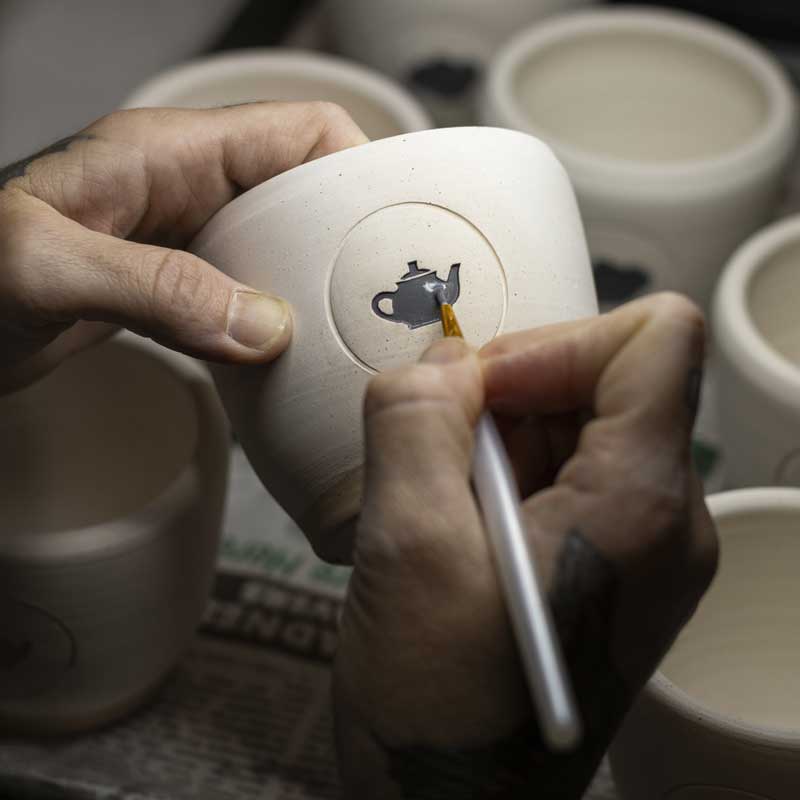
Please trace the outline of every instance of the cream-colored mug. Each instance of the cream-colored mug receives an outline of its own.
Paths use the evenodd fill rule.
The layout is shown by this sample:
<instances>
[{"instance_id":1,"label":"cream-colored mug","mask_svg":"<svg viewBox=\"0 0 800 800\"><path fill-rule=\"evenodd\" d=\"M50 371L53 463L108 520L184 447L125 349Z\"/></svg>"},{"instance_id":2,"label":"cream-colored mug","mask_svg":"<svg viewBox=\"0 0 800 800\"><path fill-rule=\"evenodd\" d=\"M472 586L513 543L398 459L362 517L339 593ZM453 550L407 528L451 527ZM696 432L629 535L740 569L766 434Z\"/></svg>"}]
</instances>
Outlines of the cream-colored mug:
<instances>
[{"instance_id":1,"label":"cream-colored mug","mask_svg":"<svg viewBox=\"0 0 800 800\"><path fill-rule=\"evenodd\" d=\"M264 485L305 531L325 558L348 560L352 520L360 509L362 452L361 407L366 384L374 373L412 362L442 335L434 292L440 288L453 304L466 337L478 347L501 333L594 314L597 309L589 261L575 199L566 174L547 147L524 133L484 128L455 128L418 132L349 149L292 169L243 194L212 218L190 249L242 282L287 298L294 311L294 335L288 350L273 363L262 367L214 367L215 379L237 434Z\"/></svg>"},{"instance_id":2,"label":"cream-colored mug","mask_svg":"<svg viewBox=\"0 0 800 800\"><path fill-rule=\"evenodd\" d=\"M600 8L551 19L520 33L501 50L491 64L482 97L483 123L528 131L549 144L567 169L577 194L592 255L601 307L608 308L647 292L669 289L684 292L704 307L708 305L717 275L736 246L770 219L777 206L797 134L794 92L781 67L760 45L729 29L699 17L666 10Z\"/></svg>"},{"instance_id":3,"label":"cream-colored mug","mask_svg":"<svg viewBox=\"0 0 800 800\"><path fill-rule=\"evenodd\" d=\"M692 620L681 633L627 717L610 750L612 769L621 800L796 800L800 789L800 583L796 578L800 558L800 490L785 488L752 488L713 495L706 499L720 536L720 561L718 573Z\"/></svg>"},{"instance_id":4,"label":"cream-colored mug","mask_svg":"<svg viewBox=\"0 0 800 800\"><path fill-rule=\"evenodd\" d=\"M203 614L214 571L227 479L229 430L210 378L198 363L127 333L74 356L31 387L0 398L0 436L3 464L0 486L0 727L6 732L65 733L102 725L130 711L152 694L182 654Z\"/></svg>"},{"instance_id":5,"label":"cream-colored mug","mask_svg":"<svg viewBox=\"0 0 800 800\"><path fill-rule=\"evenodd\" d=\"M797 307L800 294L800 219L799 215L773 225L751 238L737 251L724 271L714 298L712 325L718 365L717 408L720 428L725 450L725 478L727 486L736 487L770 484L800 486L800 314Z\"/></svg>"},{"instance_id":6,"label":"cream-colored mug","mask_svg":"<svg viewBox=\"0 0 800 800\"><path fill-rule=\"evenodd\" d=\"M125 108L166 106L206 108L262 100L335 102L345 108L372 140L431 127L432 123L424 110L411 95L388 78L357 64L338 57L300 50L275 48L226 52L176 66L152 78L132 93L123 103Z\"/></svg>"},{"instance_id":7,"label":"cream-colored mug","mask_svg":"<svg viewBox=\"0 0 800 800\"><path fill-rule=\"evenodd\" d=\"M439 125L467 125L476 123L475 94L489 59L520 28L553 14L589 4L591 0L435 0L328 0L326 9L333 45L344 55L372 66L406 86L428 109Z\"/></svg>"}]
</instances>

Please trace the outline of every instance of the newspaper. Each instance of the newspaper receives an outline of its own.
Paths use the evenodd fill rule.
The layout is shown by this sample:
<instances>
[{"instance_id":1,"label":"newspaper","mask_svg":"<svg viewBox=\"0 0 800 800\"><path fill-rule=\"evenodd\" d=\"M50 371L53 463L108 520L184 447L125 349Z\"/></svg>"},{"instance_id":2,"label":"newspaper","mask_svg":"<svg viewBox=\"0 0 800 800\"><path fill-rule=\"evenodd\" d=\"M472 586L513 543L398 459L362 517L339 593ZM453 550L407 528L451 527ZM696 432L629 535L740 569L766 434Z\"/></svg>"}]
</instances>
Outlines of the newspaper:
<instances>
[{"instance_id":1,"label":"newspaper","mask_svg":"<svg viewBox=\"0 0 800 800\"><path fill-rule=\"evenodd\" d=\"M321 563L313 554L300 531L266 493L237 445L232 452L230 492L214 588L201 626L191 648L150 704L117 724L84 736L45 741L7 740L0 742L0 800L319 800L340 797L332 739L332 720L329 700L330 668L336 647L336 630L350 569ZM695 455L710 489L721 485L721 462L713 419L713 380L707 384L695 441ZM618 800L605 763L584 800Z\"/></svg>"}]
</instances>

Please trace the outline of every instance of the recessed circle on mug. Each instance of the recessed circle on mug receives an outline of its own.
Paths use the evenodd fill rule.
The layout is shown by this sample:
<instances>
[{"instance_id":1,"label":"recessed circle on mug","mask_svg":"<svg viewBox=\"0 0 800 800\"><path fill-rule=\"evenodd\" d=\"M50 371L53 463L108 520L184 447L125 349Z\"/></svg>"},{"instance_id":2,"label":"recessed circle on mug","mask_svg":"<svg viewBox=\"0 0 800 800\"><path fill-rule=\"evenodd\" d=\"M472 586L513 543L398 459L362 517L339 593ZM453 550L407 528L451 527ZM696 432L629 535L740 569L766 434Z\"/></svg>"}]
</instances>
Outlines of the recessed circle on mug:
<instances>
[{"instance_id":1,"label":"recessed circle on mug","mask_svg":"<svg viewBox=\"0 0 800 800\"><path fill-rule=\"evenodd\" d=\"M329 289L331 319L344 347L361 366L376 372L416 361L428 347L442 336L437 291L453 305L466 338L478 347L494 338L502 323L506 304L506 278L496 252L484 235L467 219L441 206L418 202L388 206L367 216L349 232L335 259Z\"/></svg>"},{"instance_id":2,"label":"recessed circle on mug","mask_svg":"<svg viewBox=\"0 0 800 800\"><path fill-rule=\"evenodd\" d=\"M15 699L34 696L53 687L74 662L75 652L74 640L66 626L52 615L34 606L8 598L0 602L0 694L0 698Z\"/></svg>"}]
</instances>

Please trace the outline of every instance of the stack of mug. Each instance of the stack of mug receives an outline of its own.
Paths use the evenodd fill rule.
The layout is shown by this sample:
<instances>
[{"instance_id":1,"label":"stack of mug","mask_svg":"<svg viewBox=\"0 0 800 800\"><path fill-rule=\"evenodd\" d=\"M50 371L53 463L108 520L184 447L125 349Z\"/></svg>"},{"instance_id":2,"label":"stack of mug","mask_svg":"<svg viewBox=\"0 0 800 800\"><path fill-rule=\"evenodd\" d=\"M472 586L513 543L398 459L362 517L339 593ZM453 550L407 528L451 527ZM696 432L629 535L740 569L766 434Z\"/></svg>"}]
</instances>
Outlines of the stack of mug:
<instances>
[{"instance_id":1,"label":"stack of mug","mask_svg":"<svg viewBox=\"0 0 800 800\"><path fill-rule=\"evenodd\" d=\"M800 546L800 439L800 217L773 223L783 203L799 131L794 91L778 63L758 44L716 23L675 11L604 7L579 0L404 0L336 0L327 6L328 39L339 54L282 49L221 54L178 67L153 79L129 97L124 106L210 106L264 99L333 101L345 107L373 140L459 123L483 128L415 133L302 167L241 198L212 221L195 250L241 279L286 294L302 318L291 353L270 375L241 380L231 373L219 382L231 416L249 419L250 455L265 483L297 520L308 512L307 493L317 491L315 515L343 518L344 494L357 501L358 405L351 402L370 374L420 351L433 335L401 315L401 293L356 285L363 253L382 254L379 279L388 286L431 274L430 263L451 267L447 284L459 281L446 244L457 239L465 252L494 265L482 288L462 283L464 317L486 327L483 339L524 324L525 304L536 309L536 324L593 312L589 263L601 311L656 290L682 291L711 313L719 423L729 491L709 498L722 540L721 569L711 591L627 719L612 751L613 768L624 800L794 800L800 781L800 630L800 593L793 568ZM327 411L313 446L337 454L311 467L292 449L298 428L316 431L314 415L294 404L301 370L313 373L340 358L348 379L328 385L330 370L304 387L302 396L324 395ZM260 276L272 250L285 259L311 235L303 227L313 177L317 217L307 219L319 252L299 259L267 285ZM545 284L533 285L525 267L536 259L553 266ZM257 448L266 441L280 444L282 477ZM563 168L542 145L488 126L530 133L548 146ZM339 407L347 409L340 439L330 432ZM417 250L402 253L401 232L413 232ZM273 227L271 239L254 221L261 216ZM319 186L337 186L319 200ZM329 233L315 232L322 215Z\"/></svg>"}]
</instances>

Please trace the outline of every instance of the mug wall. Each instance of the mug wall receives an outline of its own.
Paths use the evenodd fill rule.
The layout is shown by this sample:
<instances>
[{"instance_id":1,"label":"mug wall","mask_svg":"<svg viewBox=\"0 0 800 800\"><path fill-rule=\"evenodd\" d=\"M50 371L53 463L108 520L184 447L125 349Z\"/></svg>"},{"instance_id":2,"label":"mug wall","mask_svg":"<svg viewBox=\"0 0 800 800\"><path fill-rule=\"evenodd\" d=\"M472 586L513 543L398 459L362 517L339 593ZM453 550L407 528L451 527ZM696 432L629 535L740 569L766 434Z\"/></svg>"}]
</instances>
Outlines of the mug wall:
<instances>
[{"instance_id":1,"label":"mug wall","mask_svg":"<svg viewBox=\"0 0 800 800\"><path fill-rule=\"evenodd\" d=\"M669 289L683 292L707 309L716 280L726 260L740 242L771 219L781 200L786 171L795 147L797 124L794 94L781 68L757 43L697 17L665 11L598 9L555 18L532 27L512 38L493 60L481 97L482 122L526 130L547 142L564 164L576 189L590 247L601 306L606 309L646 293Z\"/></svg>"},{"instance_id":2,"label":"mug wall","mask_svg":"<svg viewBox=\"0 0 800 800\"><path fill-rule=\"evenodd\" d=\"M720 562L717 577L696 611L629 712L610 750L613 773L622 800L794 800L800 783L800 703L795 688L800 661L800 642L795 631L800 602L795 566L800 558L800 489L756 488L712 495L707 502L720 534Z\"/></svg>"}]
</instances>

